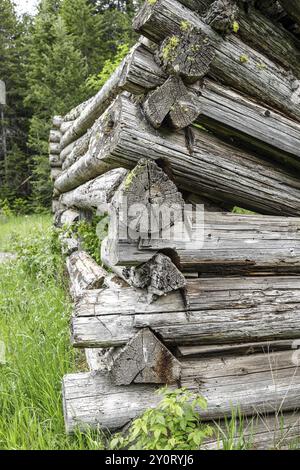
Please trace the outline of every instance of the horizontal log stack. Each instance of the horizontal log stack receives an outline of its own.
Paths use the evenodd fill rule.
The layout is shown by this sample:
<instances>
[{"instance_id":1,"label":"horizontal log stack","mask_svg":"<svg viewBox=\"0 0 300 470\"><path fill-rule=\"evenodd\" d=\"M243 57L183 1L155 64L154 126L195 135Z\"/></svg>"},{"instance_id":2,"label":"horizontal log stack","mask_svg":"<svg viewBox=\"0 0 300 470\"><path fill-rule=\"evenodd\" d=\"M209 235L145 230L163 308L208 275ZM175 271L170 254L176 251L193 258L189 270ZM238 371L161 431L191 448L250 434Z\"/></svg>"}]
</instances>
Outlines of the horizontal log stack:
<instances>
[{"instance_id":1,"label":"horizontal log stack","mask_svg":"<svg viewBox=\"0 0 300 470\"><path fill-rule=\"evenodd\" d=\"M50 162L54 184L53 207L56 226L61 227L61 238L70 280L70 292L75 305L70 330L74 347L85 349L90 372L68 375L63 379L63 399L67 432L100 426L114 431L123 427L145 410L157 405L159 398L154 392L159 386L186 387L207 397L208 409L200 412L204 421L214 420L218 435L205 444L206 449L220 448L228 417L237 409L252 429L243 437L252 436L254 448L283 448L299 437L300 382L298 346L300 335L300 50L297 6L285 1L183 0L147 0L136 16L133 27L142 37L97 94L62 117L55 117L49 139ZM101 266L85 252L76 231L76 222L81 219L90 220L95 213L104 217L96 230L101 240ZM242 214L231 213L235 206L254 212ZM178 236L184 215L184 231Z\"/></svg>"}]
</instances>

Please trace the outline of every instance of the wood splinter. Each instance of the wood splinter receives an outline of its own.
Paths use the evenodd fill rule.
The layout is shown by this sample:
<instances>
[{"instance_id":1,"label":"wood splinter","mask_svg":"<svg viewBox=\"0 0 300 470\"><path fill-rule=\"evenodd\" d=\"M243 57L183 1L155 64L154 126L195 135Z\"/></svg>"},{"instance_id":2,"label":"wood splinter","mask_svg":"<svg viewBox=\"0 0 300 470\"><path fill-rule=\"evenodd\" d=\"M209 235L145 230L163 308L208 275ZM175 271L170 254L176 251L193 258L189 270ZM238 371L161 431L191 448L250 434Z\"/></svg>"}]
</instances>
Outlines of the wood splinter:
<instances>
[{"instance_id":1,"label":"wood splinter","mask_svg":"<svg viewBox=\"0 0 300 470\"><path fill-rule=\"evenodd\" d=\"M167 348L158 339L149 328L144 328L136 334L126 346L118 353L114 359L111 371L111 376L112 380L115 385L128 385L132 383L173 384L180 380L181 367L179 362Z\"/></svg>"}]
</instances>

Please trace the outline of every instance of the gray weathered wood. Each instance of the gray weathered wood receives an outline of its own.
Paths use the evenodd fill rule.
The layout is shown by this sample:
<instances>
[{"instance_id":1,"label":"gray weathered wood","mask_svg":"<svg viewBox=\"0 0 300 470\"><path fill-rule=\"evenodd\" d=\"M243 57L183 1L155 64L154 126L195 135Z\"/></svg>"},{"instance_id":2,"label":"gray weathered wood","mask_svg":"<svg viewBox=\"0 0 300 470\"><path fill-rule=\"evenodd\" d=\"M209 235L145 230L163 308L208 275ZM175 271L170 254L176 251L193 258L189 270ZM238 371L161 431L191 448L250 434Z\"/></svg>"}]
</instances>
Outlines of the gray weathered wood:
<instances>
[{"instance_id":1,"label":"gray weathered wood","mask_svg":"<svg viewBox=\"0 0 300 470\"><path fill-rule=\"evenodd\" d=\"M153 303L148 303L146 293L129 288L116 291L106 289L86 294L76 306L75 315L72 322L73 344L78 347L107 347L125 345L140 328L148 327L163 340L165 344L198 344L207 345L241 343L289 339L298 339L300 332L299 307L300 294L299 277L234 277L187 279L185 302L179 292L174 292L166 297L162 297Z\"/></svg>"},{"instance_id":2,"label":"gray weathered wood","mask_svg":"<svg viewBox=\"0 0 300 470\"><path fill-rule=\"evenodd\" d=\"M51 130L49 136L49 142L58 143L60 142L61 138L61 132L57 130Z\"/></svg>"},{"instance_id":3,"label":"gray weathered wood","mask_svg":"<svg viewBox=\"0 0 300 470\"><path fill-rule=\"evenodd\" d=\"M271 352L293 350L293 345L295 340L279 340L275 341L269 341L250 343L215 345L206 345L178 346L176 354L177 358L186 357L197 357L201 358L205 357L228 356L236 357L237 355L244 356L260 353L268 354Z\"/></svg>"},{"instance_id":4,"label":"gray weathered wood","mask_svg":"<svg viewBox=\"0 0 300 470\"><path fill-rule=\"evenodd\" d=\"M236 35L232 34L225 40L208 25L203 22L197 14L185 8L175 0L159 0L153 3L146 2L135 19L134 25L136 29L153 41L159 43L167 37L178 37L179 41L173 50L173 55L179 54L182 39L189 33L182 32L182 20L188 22L195 31L205 34L215 49L216 54L211 64L210 72L211 76L272 106L273 106L300 121L300 111L299 107L300 97L300 83L294 75L288 76L285 70L254 49L242 42ZM169 55L165 53L164 58L165 66L168 61Z\"/></svg>"},{"instance_id":5,"label":"gray weathered wood","mask_svg":"<svg viewBox=\"0 0 300 470\"><path fill-rule=\"evenodd\" d=\"M297 164L296 159L288 159L288 155L300 157L300 147L299 143L300 127L298 123L290 119L285 117L271 108L267 108L228 88L218 84L210 80L205 80L201 90L201 95L197 100L201 114L198 118L198 122L215 132L229 139L233 137L253 147L257 150L276 158L284 163Z\"/></svg>"},{"instance_id":6,"label":"gray weathered wood","mask_svg":"<svg viewBox=\"0 0 300 470\"><path fill-rule=\"evenodd\" d=\"M86 101L82 103L81 103L66 114L63 119L65 123L66 122L73 121L78 118L85 108L90 104L93 99L93 97Z\"/></svg>"},{"instance_id":7,"label":"gray weathered wood","mask_svg":"<svg viewBox=\"0 0 300 470\"><path fill-rule=\"evenodd\" d=\"M62 162L62 166L64 170L69 167L74 163L88 151L90 139L93 129L93 127L87 131L84 135L74 142L68 146L63 149L60 156Z\"/></svg>"},{"instance_id":8,"label":"gray weathered wood","mask_svg":"<svg viewBox=\"0 0 300 470\"><path fill-rule=\"evenodd\" d=\"M59 155L60 153L60 143L50 142L49 143L49 152L50 154Z\"/></svg>"},{"instance_id":9,"label":"gray weathered wood","mask_svg":"<svg viewBox=\"0 0 300 470\"><path fill-rule=\"evenodd\" d=\"M161 296L180 289L184 289L186 284L185 279L183 275L171 260L169 257L161 253L160 252L144 264L130 268L125 268L123 271L123 276L130 285L136 288L143 289L147 289L148 294L155 296Z\"/></svg>"},{"instance_id":10,"label":"gray weathered wood","mask_svg":"<svg viewBox=\"0 0 300 470\"><path fill-rule=\"evenodd\" d=\"M179 382L181 368L179 362L171 353L147 327L136 334L132 339L116 356L111 367L111 374L112 380L115 385L129 385L133 383L173 384Z\"/></svg>"},{"instance_id":11,"label":"gray weathered wood","mask_svg":"<svg viewBox=\"0 0 300 470\"><path fill-rule=\"evenodd\" d=\"M72 209L63 209L56 214L55 219L55 226L59 227L70 226L72 225L79 220L81 214L77 211Z\"/></svg>"},{"instance_id":12,"label":"gray weathered wood","mask_svg":"<svg viewBox=\"0 0 300 470\"><path fill-rule=\"evenodd\" d=\"M166 80L164 84L159 87L154 91L150 92L143 104L144 111L150 123L156 128L160 127L168 113L175 104L186 92L185 86L180 78L175 76L171 76Z\"/></svg>"},{"instance_id":13,"label":"gray weathered wood","mask_svg":"<svg viewBox=\"0 0 300 470\"><path fill-rule=\"evenodd\" d=\"M119 245L119 253L115 253L115 261L123 265L130 265L146 261L155 253L169 248L176 251L180 266L187 271L210 272L232 272L256 273L261 272L278 273L282 272L291 273L300 273L300 218L288 218L261 216L209 213L204 213L204 228L195 224L190 241L168 240L162 232L160 239L141 239L134 250L129 248L127 255L127 248L124 242ZM146 251L143 259L143 250ZM199 239L199 233L203 235Z\"/></svg>"},{"instance_id":14,"label":"gray weathered wood","mask_svg":"<svg viewBox=\"0 0 300 470\"><path fill-rule=\"evenodd\" d=\"M80 209L99 209L102 207L104 210L109 203L115 192L127 175L128 171L120 168L112 170L100 176L69 192L62 194L60 198L61 203L68 207L74 207Z\"/></svg>"},{"instance_id":15,"label":"gray weathered wood","mask_svg":"<svg viewBox=\"0 0 300 470\"><path fill-rule=\"evenodd\" d=\"M210 25L213 29L221 34L225 35L233 31L234 22L237 20L237 16L238 10L237 3L233 0L215 0L211 5L205 13L204 18L205 22Z\"/></svg>"},{"instance_id":16,"label":"gray weathered wood","mask_svg":"<svg viewBox=\"0 0 300 470\"><path fill-rule=\"evenodd\" d=\"M51 169L50 174L50 178L52 182L54 182L63 174L61 166L53 166Z\"/></svg>"},{"instance_id":17,"label":"gray weathered wood","mask_svg":"<svg viewBox=\"0 0 300 470\"><path fill-rule=\"evenodd\" d=\"M71 254L79 250L80 246L79 241L74 236L70 236L64 233L59 235L59 237L62 249L62 251L63 255L68 256L73 255Z\"/></svg>"},{"instance_id":18,"label":"gray weathered wood","mask_svg":"<svg viewBox=\"0 0 300 470\"><path fill-rule=\"evenodd\" d=\"M56 167L61 168L61 163L59 155L54 155L50 154L49 157L49 162L51 167Z\"/></svg>"},{"instance_id":19,"label":"gray weathered wood","mask_svg":"<svg viewBox=\"0 0 300 470\"><path fill-rule=\"evenodd\" d=\"M61 123L62 125L63 120L62 116L54 116L52 120L52 124L55 129L60 129Z\"/></svg>"},{"instance_id":20,"label":"gray weathered wood","mask_svg":"<svg viewBox=\"0 0 300 470\"><path fill-rule=\"evenodd\" d=\"M200 411L201 419L206 420L218 419L233 415L232 411L238 409L242 415L252 415L256 413L277 413L279 416L281 411L294 410L299 406L298 399L300 391L300 374L298 368L292 363L290 350L266 355L255 355L250 357L203 360L182 360L182 372L181 385L206 397L208 401L208 409ZM83 430L86 426L107 428L114 430L123 426L147 409L154 407L159 401L153 386L136 384L119 387L113 385L108 373L103 372L95 374L77 374L65 376L63 385L64 407L67 432L73 432L77 424Z\"/></svg>"},{"instance_id":21,"label":"gray weathered wood","mask_svg":"<svg viewBox=\"0 0 300 470\"><path fill-rule=\"evenodd\" d=\"M290 174L277 165L225 143L201 129L195 128L180 132L172 132L167 129L155 130L148 123L138 107L121 95L103 117L103 138L98 140L98 146L94 148L93 154L88 154L77 162L57 179L55 186L58 191L65 192L97 176L114 167L133 168L145 152L150 159L159 160L168 160L171 164L178 187L224 203L238 205L244 208L271 215L289 215L296 216L300 214L300 182L296 175Z\"/></svg>"},{"instance_id":22,"label":"gray weathered wood","mask_svg":"<svg viewBox=\"0 0 300 470\"><path fill-rule=\"evenodd\" d=\"M66 261L70 282L70 292L73 299L77 299L84 295L86 290L97 289L103 286L104 279L108 273L92 259L90 255L84 251L80 250L75 252L68 257Z\"/></svg>"}]
</instances>

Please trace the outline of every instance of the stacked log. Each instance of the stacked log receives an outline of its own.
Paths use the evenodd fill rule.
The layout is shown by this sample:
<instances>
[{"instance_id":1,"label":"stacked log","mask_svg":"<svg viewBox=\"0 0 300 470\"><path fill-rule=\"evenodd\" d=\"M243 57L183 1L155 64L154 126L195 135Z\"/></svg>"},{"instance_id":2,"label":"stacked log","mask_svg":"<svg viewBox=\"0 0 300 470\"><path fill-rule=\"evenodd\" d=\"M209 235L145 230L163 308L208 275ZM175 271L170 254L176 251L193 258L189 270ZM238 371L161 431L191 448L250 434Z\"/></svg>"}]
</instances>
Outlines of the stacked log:
<instances>
[{"instance_id":1,"label":"stacked log","mask_svg":"<svg viewBox=\"0 0 300 470\"><path fill-rule=\"evenodd\" d=\"M66 375L63 386L66 431L101 426L113 430L120 429L148 408L156 406L159 400L154 392L159 385L186 387L208 398L208 410L200 412L203 420L221 420L218 429L223 432L226 423L221 421L237 408L252 423L259 414L266 414L265 421L273 432L268 434L261 421L256 422L253 437L256 446L277 446L280 440L286 445L299 433L299 386L298 356L295 351L300 333L299 311L300 231L300 107L299 39L296 34L297 10L282 0L254 2L226 0L158 0L145 3L134 20L134 28L143 35L101 90L91 99L75 108L63 118L55 118L50 136L50 163L53 169L56 225L64 228L63 239L74 307L71 325L73 346L85 349L91 373ZM94 213L108 214L97 229L103 236L103 226L109 221L107 237L101 240L101 267L84 251L79 240L70 235L75 222ZM235 205L256 213L241 215L228 213ZM276 424L281 414L286 420L283 439ZM205 448L217 448L221 442L212 439ZM176 232L184 218L185 236ZM135 218L130 210L139 205L140 211Z\"/></svg>"}]
</instances>

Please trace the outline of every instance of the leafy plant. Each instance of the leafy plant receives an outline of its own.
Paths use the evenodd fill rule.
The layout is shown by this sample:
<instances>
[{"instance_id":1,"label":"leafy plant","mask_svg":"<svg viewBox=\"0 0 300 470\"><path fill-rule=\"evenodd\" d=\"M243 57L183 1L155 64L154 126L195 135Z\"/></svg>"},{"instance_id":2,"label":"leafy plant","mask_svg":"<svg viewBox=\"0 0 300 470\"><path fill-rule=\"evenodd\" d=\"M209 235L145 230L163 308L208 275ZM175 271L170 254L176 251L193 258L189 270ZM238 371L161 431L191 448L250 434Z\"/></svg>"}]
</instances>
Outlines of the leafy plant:
<instances>
[{"instance_id":1,"label":"leafy plant","mask_svg":"<svg viewBox=\"0 0 300 470\"><path fill-rule=\"evenodd\" d=\"M96 75L92 75L87 79L86 84L89 91L93 92L97 92L103 86L125 57L128 53L130 48L128 44L120 44L117 49L116 55L111 59L107 59L104 64L103 68L100 73Z\"/></svg>"},{"instance_id":2,"label":"leafy plant","mask_svg":"<svg viewBox=\"0 0 300 470\"><path fill-rule=\"evenodd\" d=\"M201 423L201 418L199 412L207 407L207 401L201 396L190 392L185 388L171 390L166 387L156 392L163 396L163 398L156 408L147 410L141 417L133 421L126 435L120 434L116 434L110 443L111 449L148 450L195 450L199 449L205 438L209 437L213 435L213 430L209 425Z\"/></svg>"},{"instance_id":3,"label":"leafy plant","mask_svg":"<svg viewBox=\"0 0 300 470\"><path fill-rule=\"evenodd\" d=\"M73 233L80 241L82 248L90 254L94 259L97 263L101 264L101 258L100 253L101 243L104 238L107 234L108 224L107 215L103 216L94 216L91 221L86 220L82 220L74 224L70 229Z\"/></svg>"},{"instance_id":4,"label":"leafy plant","mask_svg":"<svg viewBox=\"0 0 300 470\"><path fill-rule=\"evenodd\" d=\"M60 252L60 246L57 233L54 229L50 228L44 232L38 230L34 233L31 232L29 236L23 237L17 234L13 234L12 237L11 248L16 254L24 271L38 279L53 279L58 277L62 278L63 268L63 261Z\"/></svg>"}]
</instances>

